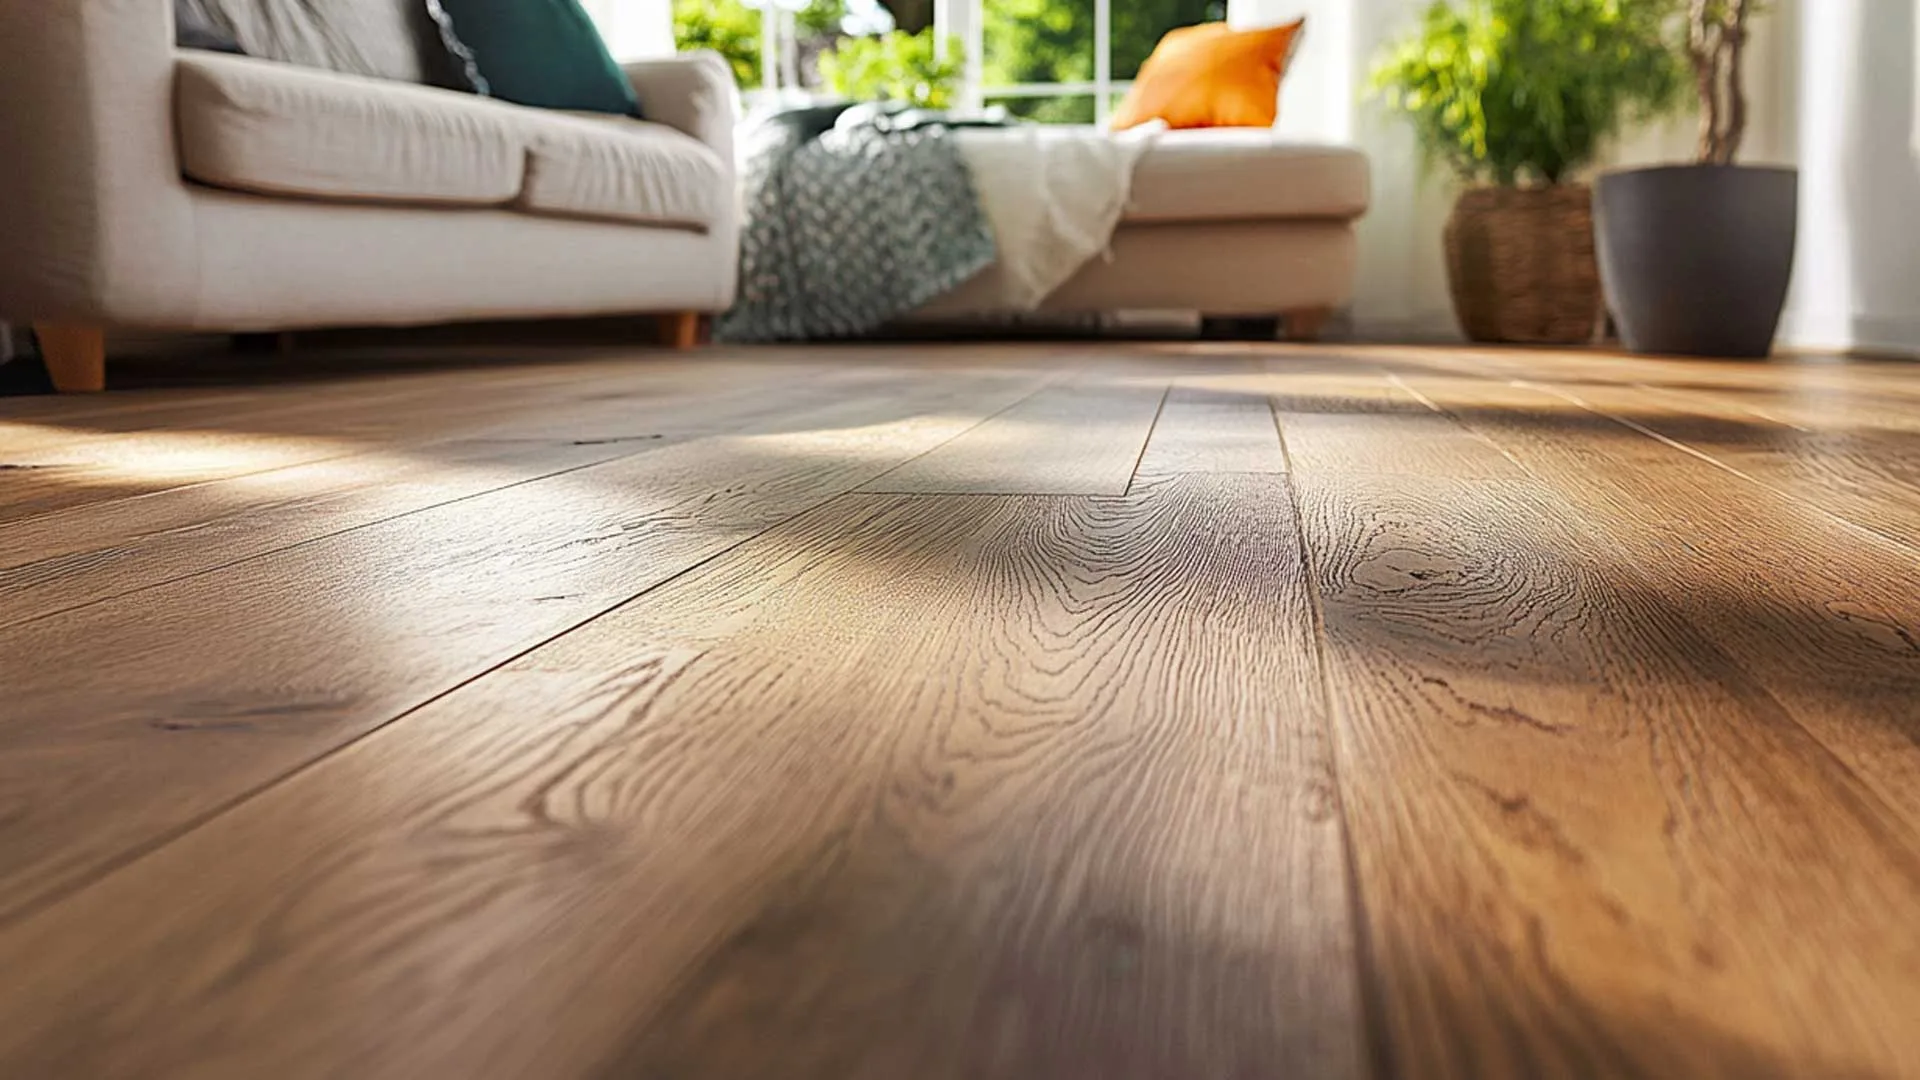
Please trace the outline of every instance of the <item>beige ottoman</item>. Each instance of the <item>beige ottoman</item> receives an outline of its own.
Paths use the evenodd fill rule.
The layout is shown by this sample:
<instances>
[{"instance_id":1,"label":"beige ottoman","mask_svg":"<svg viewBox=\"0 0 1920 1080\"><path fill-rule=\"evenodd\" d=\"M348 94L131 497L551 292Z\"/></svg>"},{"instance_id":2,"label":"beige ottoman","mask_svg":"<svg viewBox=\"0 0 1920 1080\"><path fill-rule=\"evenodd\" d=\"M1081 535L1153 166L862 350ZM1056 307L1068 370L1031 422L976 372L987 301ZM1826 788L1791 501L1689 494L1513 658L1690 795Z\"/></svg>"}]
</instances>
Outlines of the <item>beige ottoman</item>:
<instances>
[{"instance_id":1,"label":"beige ottoman","mask_svg":"<svg viewBox=\"0 0 1920 1080\"><path fill-rule=\"evenodd\" d=\"M1089 313L1135 310L1180 310L1220 317L1280 317L1290 337L1313 337L1327 314L1351 300L1358 260L1354 224L1369 206L1369 171L1366 157L1352 148L1291 143L1262 128L1164 132L1137 164L1130 206L1113 238L1110 258L1094 260L1044 302L1044 312ZM922 311L923 318L988 314L999 290L990 270Z\"/></svg>"}]
</instances>

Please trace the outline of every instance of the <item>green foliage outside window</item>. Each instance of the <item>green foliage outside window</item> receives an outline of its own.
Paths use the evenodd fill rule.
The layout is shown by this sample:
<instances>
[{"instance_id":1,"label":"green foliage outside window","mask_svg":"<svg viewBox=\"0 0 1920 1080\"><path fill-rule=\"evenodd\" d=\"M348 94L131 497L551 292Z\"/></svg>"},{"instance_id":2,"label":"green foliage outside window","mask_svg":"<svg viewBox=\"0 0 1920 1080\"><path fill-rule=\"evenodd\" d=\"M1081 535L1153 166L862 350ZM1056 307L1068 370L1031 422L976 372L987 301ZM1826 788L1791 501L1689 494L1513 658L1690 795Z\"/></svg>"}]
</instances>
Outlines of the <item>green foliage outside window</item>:
<instances>
[{"instance_id":1,"label":"green foliage outside window","mask_svg":"<svg viewBox=\"0 0 1920 1080\"><path fill-rule=\"evenodd\" d=\"M761 48L762 34L760 13L748 8L737 0L673 0L672 10L676 45L683 51L706 49L718 52L729 62L741 86L753 86L761 83Z\"/></svg>"},{"instance_id":2,"label":"green foliage outside window","mask_svg":"<svg viewBox=\"0 0 1920 1080\"><path fill-rule=\"evenodd\" d=\"M823 85L837 96L860 101L905 101L922 108L945 108L952 105L955 88L961 76L958 46L949 51L949 59L937 59L934 32L930 29L917 34L895 31L884 35L847 38L817 59Z\"/></svg>"},{"instance_id":3,"label":"green foliage outside window","mask_svg":"<svg viewBox=\"0 0 1920 1080\"><path fill-rule=\"evenodd\" d=\"M1095 74L1095 17L1093 0L984 0L983 83L990 98L992 86L1028 83L1091 82ZM1112 0L1112 72L1116 80L1130 80L1164 34L1173 28L1225 18L1225 0ZM1090 95L999 100L1015 115L1054 123L1091 123L1094 119L1094 98Z\"/></svg>"},{"instance_id":4,"label":"green foliage outside window","mask_svg":"<svg viewBox=\"0 0 1920 1080\"><path fill-rule=\"evenodd\" d=\"M1437 0L1411 38L1388 49L1375 70L1372 83L1388 105L1409 118L1424 152L1466 181L1501 184L1558 183L1594 158L1604 143L1628 124L1669 110L1679 103L1687 76L1667 37L1675 8L1670 0Z\"/></svg>"},{"instance_id":5,"label":"green foliage outside window","mask_svg":"<svg viewBox=\"0 0 1920 1080\"><path fill-rule=\"evenodd\" d=\"M1091 123L1095 117L1093 95L993 99L990 87L1020 83L1090 82L1094 77L1094 0L983 0L983 78L989 101L1005 105L1013 115L1051 122ZM840 22L847 9L846 0L816 0L799 16L805 55L818 55L818 81L834 93L860 98L890 97L905 100L948 101L958 76L958 63L943 67L933 63L931 30L849 40L841 35ZM712 48L727 57L743 87L761 84L761 14L738 0L674 0L675 32L681 49ZM1179 26L1225 18L1225 0L1112 0L1112 70L1115 80L1130 80L1164 33ZM932 5L915 0L881 0L905 29L915 29L930 13Z\"/></svg>"},{"instance_id":6,"label":"green foliage outside window","mask_svg":"<svg viewBox=\"0 0 1920 1080\"><path fill-rule=\"evenodd\" d=\"M758 86L761 82L762 13L737 0L673 0L672 11L676 44L682 50L711 49L727 59L742 87ZM837 38L846 9L845 0L815 0L798 14L795 20L803 37L819 40Z\"/></svg>"}]
</instances>

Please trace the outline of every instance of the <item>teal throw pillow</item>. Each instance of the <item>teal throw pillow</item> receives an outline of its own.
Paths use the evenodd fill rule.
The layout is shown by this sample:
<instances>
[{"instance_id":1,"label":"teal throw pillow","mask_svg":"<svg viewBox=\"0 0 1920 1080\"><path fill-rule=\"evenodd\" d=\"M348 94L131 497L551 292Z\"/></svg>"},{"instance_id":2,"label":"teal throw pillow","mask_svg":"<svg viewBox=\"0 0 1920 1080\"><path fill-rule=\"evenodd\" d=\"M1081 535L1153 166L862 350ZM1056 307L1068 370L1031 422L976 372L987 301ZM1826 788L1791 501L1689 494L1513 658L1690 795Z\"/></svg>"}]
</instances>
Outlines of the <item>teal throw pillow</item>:
<instances>
[{"instance_id":1,"label":"teal throw pillow","mask_svg":"<svg viewBox=\"0 0 1920 1080\"><path fill-rule=\"evenodd\" d=\"M641 110L629 80L610 53L596 26L577 0L440 0L460 41L473 53L479 71L494 97L526 106L638 116Z\"/></svg>"}]
</instances>

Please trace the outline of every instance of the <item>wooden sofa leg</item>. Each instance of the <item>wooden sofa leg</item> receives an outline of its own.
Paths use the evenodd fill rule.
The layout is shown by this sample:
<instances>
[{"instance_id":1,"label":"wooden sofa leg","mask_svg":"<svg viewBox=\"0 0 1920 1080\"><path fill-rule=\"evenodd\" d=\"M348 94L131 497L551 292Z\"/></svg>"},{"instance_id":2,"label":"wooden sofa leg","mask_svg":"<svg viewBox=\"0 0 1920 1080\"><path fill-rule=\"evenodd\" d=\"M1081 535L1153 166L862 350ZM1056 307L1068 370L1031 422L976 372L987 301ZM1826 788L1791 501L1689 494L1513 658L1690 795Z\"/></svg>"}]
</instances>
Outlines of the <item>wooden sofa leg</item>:
<instances>
[{"instance_id":1,"label":"wooden sofa leg","mask_svg":"<svg viewBox=\"0 0 1920 1080\"><path fill-rule=\"evenodd\" d=\"M1308 343L1319 340L1332 313L1331 308L1317 307L1288 312L1284 317L1284 333L1286 340L1293 342Z\"/></svg>"},{"instance_id":2,"label":"wooden sofa leg","mask_svg":"<svg viewBox=\"0 0 1920 1080\"><path fill-rule=\"evenodd\" d=\"M98 392L105 389L105 331L97 327L50 324L35 324L34 328L44 363L56 391L63 393Z\"/></svg>"},{"instance_id":3,"label":"wooden sofa leg","mask_svg":"<svg viewBox=\"0 0 1920 1080\"><path fill-rule=\"evenodd\" d=\"M661 317L663 342L675 349L683 350L696 348L702 343L705 336L704 317L697 312L680 312Z\"/></svg>"}]
</instances>

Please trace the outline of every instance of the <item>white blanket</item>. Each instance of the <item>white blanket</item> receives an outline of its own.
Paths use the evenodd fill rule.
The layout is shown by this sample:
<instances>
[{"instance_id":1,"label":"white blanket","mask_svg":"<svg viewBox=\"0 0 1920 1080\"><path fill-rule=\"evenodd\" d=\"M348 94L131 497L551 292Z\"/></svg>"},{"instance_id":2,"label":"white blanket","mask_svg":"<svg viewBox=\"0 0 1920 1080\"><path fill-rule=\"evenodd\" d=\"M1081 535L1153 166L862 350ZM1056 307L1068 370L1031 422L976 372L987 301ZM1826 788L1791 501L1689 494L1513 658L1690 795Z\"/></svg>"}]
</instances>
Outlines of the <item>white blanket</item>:
<instances>
[{"instance_id":1,"label":"white blanket","mask_svg":"<svg viewBox=\"0 0 1920 1080\"><path fill-rule=\"evenodd\" d=\"M1000 310L1023 312L1034 310L1090 260L1104 254L1130 200L1135 166L1164 125L1157 123L1117 133L1096 128L1035 125L957 130L959 144L995 237L999 255L993 276L998 280Z\"/></svg>"}]
</instances>

